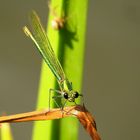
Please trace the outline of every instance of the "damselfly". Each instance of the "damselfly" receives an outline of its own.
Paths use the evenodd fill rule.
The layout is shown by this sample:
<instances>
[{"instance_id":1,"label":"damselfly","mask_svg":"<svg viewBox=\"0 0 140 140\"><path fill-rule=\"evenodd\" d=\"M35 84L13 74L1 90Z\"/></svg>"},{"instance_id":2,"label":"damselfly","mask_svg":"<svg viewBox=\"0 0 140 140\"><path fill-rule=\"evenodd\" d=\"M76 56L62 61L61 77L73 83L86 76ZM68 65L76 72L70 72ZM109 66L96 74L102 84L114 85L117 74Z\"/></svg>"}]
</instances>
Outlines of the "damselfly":
<instances>
[{"instance_id":1,"label":"damselfly","mask_svg":"<svg viewBox=\"0 0 140 140\"><path fill-rule=\"evenodd\" d=\"M60 97L64 98L65 100L64 104L62 105L62 109L68 100L68 102L74 102L76 105L75 99L82 95L77 92L78 91L73 90L72 85L72 84L68 79L65 74L62 67L53 50L50 43L46 33L42 25L38 16L35 11L33 11L30 16L32 29L32 34L30 31L25 25L24 30L24 31L28 37L30 37L35 44L36 47L39 51L45 61L52 72L56 78L58 82L60 89L61 90L50 89L50 93L53 91L59 94L58 97ZM52 97L55 99L57 98L57 96ZM50 96L50 94L48 95ZM49 101L50 103L50 100Z\"/></svg>"}]
</instances>

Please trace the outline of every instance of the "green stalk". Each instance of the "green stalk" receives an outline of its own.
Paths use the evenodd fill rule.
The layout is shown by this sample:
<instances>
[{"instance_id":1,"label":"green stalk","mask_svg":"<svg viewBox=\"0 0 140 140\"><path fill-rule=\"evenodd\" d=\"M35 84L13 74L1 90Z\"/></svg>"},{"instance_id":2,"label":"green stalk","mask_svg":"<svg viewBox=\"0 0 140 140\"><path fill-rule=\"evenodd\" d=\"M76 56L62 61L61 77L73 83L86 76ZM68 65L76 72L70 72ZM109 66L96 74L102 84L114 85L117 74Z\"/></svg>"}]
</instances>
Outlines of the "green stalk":
<instances>
[{"instance_id":1,"label":"green stalk","mask_svg":"<svg viewBox=\"0 0 140 140\"><path fill-rule=\"evenodd\" d=\"M81 0L69 0L68 5L66 5L66 3L68 1L64 1L65 3L63 4L67 6L64 8L66 8L67 16L70 17L68 21L68 25L71 27L67 29L69 30L67 31L72 31L70 33L65 31L64 32L61 37L64 43L62 44L66 45L64 47L65 49L64 54L64 58L63 67L68 77L73 84L73 88L81 93L82 84L83 70L84 55L85 45L85 39L86 23L88 0L85 0L81 2ZM60 140L77 140L78 136L78 123L76 119L77 118L67 118L61 120L61 127Z\"/></svg>"},{"instance_id":2,"label":"green stalk","mask_svg":"<svg viewBox=\"0 0 140 140\"><path fill-rule=\"evenodd\" d=\"M64 13L66 22L65 27L59 30L56 30L52 29L51 22L54 18L54 14L50 12L47 33L50 41L55 52L55 53L59 59L69 80L72 81L73 85L73 89L79 91L77 92L81 93L82 84L83 66L84 55L85 45L85 32L86 26L87 8L88 0L85 0L81 2L81 0L52 0L51 5L52 9L55 8L54 10L58 17L62 17L62 13ZM76 119L74 118L68 118L60 120L52 121L35 122L35 125L33 131L33 140L40 140L38 139L47 140L77 140L78 136L78 123ZM57 86L55 78L50 71L47 65L43 62L42 66L40 82L39 93L38 98L37 109L44 108L48 108L49 94L49 89L51 88L56 89ZM53 101L52 100L51 104L52 108L54 105Z\"/></svg>"},{"instance_id":3,"label":"green stalk","mask_svg":"<svg viewBox=\"0 0 140 140\"><path fill-rule=\"evenodd\" d=\"M13 140L13 136L11 130L10 124L8 123L2 123L0 127L0 139L3 140Z\"/></svg>"}]
</instances>

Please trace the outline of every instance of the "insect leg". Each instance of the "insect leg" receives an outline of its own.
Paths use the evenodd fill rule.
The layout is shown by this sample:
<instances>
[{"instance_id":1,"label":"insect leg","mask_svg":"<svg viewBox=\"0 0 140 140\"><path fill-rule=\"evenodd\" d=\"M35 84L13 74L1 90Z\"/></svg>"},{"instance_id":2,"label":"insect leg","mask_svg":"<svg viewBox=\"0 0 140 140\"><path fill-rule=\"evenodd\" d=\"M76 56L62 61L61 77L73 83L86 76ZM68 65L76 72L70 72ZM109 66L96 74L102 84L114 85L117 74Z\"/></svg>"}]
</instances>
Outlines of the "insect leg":
<instances>
[{"instance_id":1,"label":"insect leg","mask_svg":"<svg viewBox=\"0 0 140 140\"><path fill-rule=\"evenodd\" d=\"M62 111L63 109L67 102L67 101L66 99L62 106Z\"/></svg>"},{"instance_id":2,"label":"insect leg","mask_svg":"<svg viewBox=\"0 0 140 140\"><path fill-rule=\"evenodd\" d=\"M55 104L59 107L60 107L57 102L56 99L57 98L62 98L62 92L58 90L52 89L50 89L49 92L49 111L50 109L50 104L51 98L51 93L54 92L59 93L59 95L55 96L52 97L54 100Z\"/></svg>"}]
</instances>

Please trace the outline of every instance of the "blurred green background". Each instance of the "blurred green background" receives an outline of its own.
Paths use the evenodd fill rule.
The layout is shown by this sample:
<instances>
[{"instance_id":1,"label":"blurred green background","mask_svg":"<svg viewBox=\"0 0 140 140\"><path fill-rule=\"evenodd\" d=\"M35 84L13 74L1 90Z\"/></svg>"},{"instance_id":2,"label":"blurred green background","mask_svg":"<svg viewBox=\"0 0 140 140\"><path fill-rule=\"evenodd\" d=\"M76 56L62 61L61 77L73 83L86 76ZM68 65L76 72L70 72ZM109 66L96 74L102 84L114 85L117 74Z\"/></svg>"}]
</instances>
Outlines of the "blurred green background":
<instances>
[{"instance_id":1,"label":"blurred green background","mask_svg":"<svg viewBox=\"0 0 140 140\"><path fill-rule=\"evenodd\" d=\"M89 0L89 5L87 31L86 52L83 85L83 91L85 103L87 107L95 116L99 132L103 140L125 140L140 139L140 108L140 84L140 62L139 64L140 56L140 1L136 0L132 1L128 0L107 0L105 1ZM32 9L35 9L43 20L43 24L47 24L47 20L46 16L48 12L47 1L45 0L26 0L22 1L14 0L1 0L0 5L0 113L6 112L8 114L13 114L35 110L41 62L41 58L36 50L32 47L32 43L24 34L22 30L23 26L29 23L27 18L29 13ZM12 130L15 140L31 140L32 123L20 123L18 124L12 124ZM88 140L90 139L82 127L80 127L79 140Z\"/></svg>"}]
</instances>

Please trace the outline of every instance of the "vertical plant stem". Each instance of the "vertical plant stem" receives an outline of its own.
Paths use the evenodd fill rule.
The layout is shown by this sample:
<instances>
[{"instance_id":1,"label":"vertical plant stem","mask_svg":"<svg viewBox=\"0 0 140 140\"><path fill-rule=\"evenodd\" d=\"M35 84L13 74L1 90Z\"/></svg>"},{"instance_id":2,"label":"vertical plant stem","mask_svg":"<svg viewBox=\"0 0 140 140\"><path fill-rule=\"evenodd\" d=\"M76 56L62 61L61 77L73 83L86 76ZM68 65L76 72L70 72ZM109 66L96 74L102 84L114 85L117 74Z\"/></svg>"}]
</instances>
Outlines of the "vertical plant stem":
<instances>
[{"instance_id":1,"label":"vertical plant stem","mask_svg":"<svg viewBox=\"0 0 140 140\"><path fill-rule=\"evenodd\" d=\"M12 132L11 131L10 124L8 123L3 123L1 124L0 125L0 139L3 140L13 140Z\"/></svg>"},{"instance_id":2,"label":"vertical plant stem","mask_svg":"<svg viewBox=\"0 0 140 140\"><path fill-rule=\"evenodd\" d=\"M65 11L67 15L68 19L69 17L67 24L67 28L61 36L60 36L64 46L64 50L63 67L66 73L66 74L72 83L73 85L73 89L76 90L80 93L81 93L82 84L83 70L84 55L85 47L85 38L86 26L87 8L88 4L88 0L81 1L81 0L69 0L65 1L64 0ZM76 119L74 118L68 118L61 120L61 128L60 139L63 140L77 140L78 136L78 123Z\"/></svg>"},{"instance_id":3,"label":"vertical plant stem","mask_svg":"<svg viewBox=\"0 0 140 140\"><path fill-rule=\"evenodd\" d=\"M88 0L85 0L81 2L81 0L52 0L51 4L51 8L54 10L57 15L53 15L53 12L50 11L47 33L50 41L55 52L55 53L59 59L69 80L72 81L73 85L73 89L76 90L81 93L82 82L83 66L84 55L85 45L85 36L86 24L87 8ZM72 118L68 118L63 120L50 121L36 122L33 131L33 140L40 140L38 139L47 140L76 140L78 136L78 123L76 119ZM49 91L50 87L55 89L57 87L55 78L50 71L47 65L43 61L42 66L40 82L38 99L37 108L41 108L48 107L49 99L48 100L49 95ZM51 25L51 21L55 18L57 17L54 16L60 17L64 14L65 25L62 29L58 30L54 30ZM55 103L51 102L51 106L53 107Z\"/></svg>"},{"instance_id":4,"label":"vertical plant stem","mask_svg":"<svg viewBox=\"0 0 140 140\"><path fill-rule=\"evenodd\" d=\"M40 108L48 108L49 106L49 91L51 88L55 89L56 87L56 81L54 76L50 70L45 62L43 60L42 65L41 74L40 78L40 82L38 98L37 105L37 109ZM49 140L58 139L59 135L59 120L55 121L51 121L35 122L33 130L33 135L32 139L35 140L43 139L44 140ZM55 30L52 29L51 24L52 18L54 17L52 12L50 10L49 17L48 27L47 34L48 36L54 51L56 55L57 56L58 56L59 42L59 31ZM52 1L51 6L52 8L56 6L57 6L56 13L57 13L59 17L61 13L61 0L57 0L54 4ZM52 103L51 101L51 107L55 106L54 105L53 101ZM55 128L56 130L56 131L54 130Z\"/></svg>"}]
</instances>

